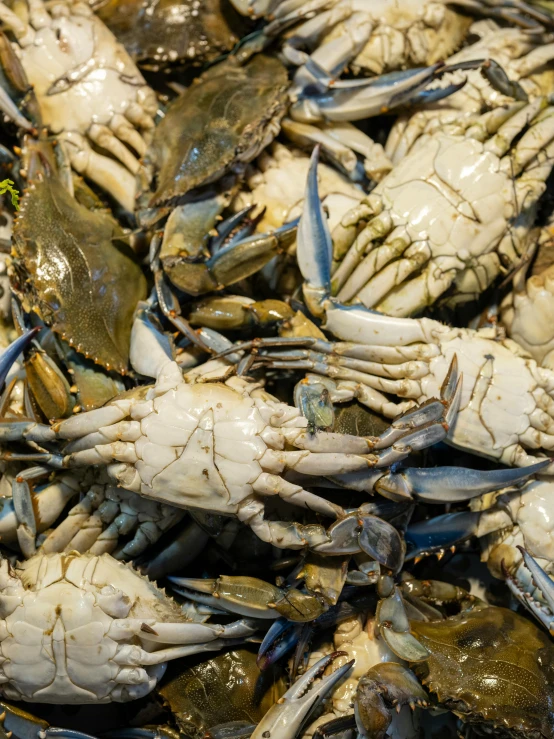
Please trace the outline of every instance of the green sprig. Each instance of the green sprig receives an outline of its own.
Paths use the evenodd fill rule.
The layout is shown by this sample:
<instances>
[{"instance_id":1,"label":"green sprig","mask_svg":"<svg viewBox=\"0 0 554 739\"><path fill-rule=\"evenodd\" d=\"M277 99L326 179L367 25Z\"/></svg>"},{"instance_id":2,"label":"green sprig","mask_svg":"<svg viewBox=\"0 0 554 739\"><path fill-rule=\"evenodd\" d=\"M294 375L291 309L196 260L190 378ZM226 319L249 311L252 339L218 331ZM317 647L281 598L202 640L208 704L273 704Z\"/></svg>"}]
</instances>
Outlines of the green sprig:
<instances>
[{"instance_id":1,"label":"green sprig","mask_svg":"<svg viewBox=\"0 0 554 739\"><path fill-rule=\"evenodd\" d=\"M2 195L9 191L11 197L11 201L16 211L19 210L19 191L13 187L14 183L11 179L7 179L0 182L0 195Z\"/></svg>"}]
</instances>

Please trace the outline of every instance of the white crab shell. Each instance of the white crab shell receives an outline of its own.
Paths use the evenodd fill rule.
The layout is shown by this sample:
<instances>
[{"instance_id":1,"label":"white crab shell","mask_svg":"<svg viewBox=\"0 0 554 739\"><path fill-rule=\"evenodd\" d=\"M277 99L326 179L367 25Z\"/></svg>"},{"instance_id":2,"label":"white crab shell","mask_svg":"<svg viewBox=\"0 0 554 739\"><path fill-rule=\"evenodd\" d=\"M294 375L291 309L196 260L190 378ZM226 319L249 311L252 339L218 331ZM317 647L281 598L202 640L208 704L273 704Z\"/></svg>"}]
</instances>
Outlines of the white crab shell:
<instances>
[{"instance_id":1,"label":"white crab shell","mask_svg":"<svg viewBox=\"0 0 554 739\"><path fill-rule=\"evenodd\" d=\"M296 409L250 396L221 383L181 384L155 399L136 403L131 408L132 425L126 438L134 437L134 449L129 451L127 461L135 463L124 486L145 496L179 506L195 507L228 515L236 514L242 501L254 492L253 484L264 471L260 462L274 440L282 448L284 442L270 427L287 408L292 425L303 427L307 424Z\"/></svg>"},{"instance_id":2,"label":"white crab shell","mask_svg":"<svg viewBox=\"0 0 554 739\"><path fill-rule=\"evenodd\" d=\"M139 649L140 641L135 637L121 639L120 627L128 618L181 623L186 620L176 605L152 584L129 567L105 555L98 557L70 554L38 555L20 565L15 572L10 570L6 559L0 565L0 691L6 698L45 703L99 703L128 700L145 694L151 690L165 671L165 664L142 667L133 660L133 650Z\"/></svg>"}]
</instances>

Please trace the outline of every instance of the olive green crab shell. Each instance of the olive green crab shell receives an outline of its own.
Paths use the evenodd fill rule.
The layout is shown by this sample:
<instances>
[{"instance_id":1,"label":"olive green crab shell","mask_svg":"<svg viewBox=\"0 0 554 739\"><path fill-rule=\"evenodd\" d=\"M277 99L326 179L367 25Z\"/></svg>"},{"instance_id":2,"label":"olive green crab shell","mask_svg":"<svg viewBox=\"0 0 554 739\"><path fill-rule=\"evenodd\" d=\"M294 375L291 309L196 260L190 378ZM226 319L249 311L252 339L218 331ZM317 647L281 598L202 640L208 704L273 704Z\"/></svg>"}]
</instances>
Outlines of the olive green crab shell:
<instances>
[{"instance_id":1,"label":"olive green crab shell","mask_svg":"<svg viewBox=\"0 0 554 739\"><path fill-rule=\"evenodd\" d=\"M232 57L209 70L189 87L170 107L165 117L156 128L152 142L144 161L146 169L155 177L155 192L145 191L139 199L139 207L160 207L194 189L213 182L232 169L234 162L250 162L278 131L276 124L285 113L288 82L286 68L276 59L259 54L240 67Z\"/></svg>"},{"instance_id":2,"label":"olive green crab shell","mask_svg":"<svg viewBox=\"0 0 554 739\"><path fill-rule=\"evenodd\" d=\"M66 191L56 176L44 176L31 184L24 195L14 228L13 251L14 256L12 285L23 299L25 309L37 312L50 327L80 353L109 370L125 373L128 367L132 318L137 302L146 297L146 280L130 249L123 241L123 234L116 221L105 212L92 212L80 204Z\"/></svg>"}]
</instances>

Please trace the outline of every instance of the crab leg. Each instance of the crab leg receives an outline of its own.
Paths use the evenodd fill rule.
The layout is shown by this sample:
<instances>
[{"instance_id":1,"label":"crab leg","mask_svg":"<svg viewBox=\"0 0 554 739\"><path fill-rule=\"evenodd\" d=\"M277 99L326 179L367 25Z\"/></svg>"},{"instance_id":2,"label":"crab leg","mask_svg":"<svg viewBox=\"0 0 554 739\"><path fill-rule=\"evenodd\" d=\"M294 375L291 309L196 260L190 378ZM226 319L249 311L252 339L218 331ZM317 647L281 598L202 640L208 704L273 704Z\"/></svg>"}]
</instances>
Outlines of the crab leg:
<instances>
[{"instance_id":1,"label":"crab leg","mask_svg":"<svg viewBox=\"0 0 554 739\"><path fill-rule=\"evenodd\" d=\"M49 473L48 468L36 467L22 473L15 478L12 488L12 498L4 500L0 517L0 539L7 544L18 542L24 554L29 557L34 552L35 540L33 533L39 532L51 526L59 516L70 499L79 492L78 488L70 477L61 477L58 481L51 483L36 491L31 491L28 485L28 481Z\"/></svg>"},{"instance_id":2,"label":"crab leg","mask_svg":"<svg viewBox=\"0 0 554 739\"><path fill-rule=\"evenodd\" d=\"M125 618L123 619L114 619L109 628L109 636L116 640L127 640L136 635L151 642L191 645L209 643L210 641L240 638L250 636L258 629L255 621L244 619L239 620L225 626L186 622L180 623L164 623L153 620Z\"/></svg>"},{"instance_id":3,"label":"crab leg","mask_svg":"<svg viewBox=\"0 0 554 739\"><path fill-rule=\"evenodd\" d=\"M359 120L379 114L417 98L418 93L436 78L438 72L448 70L441 63L427 67L384 74L379 77L361 81L356 80L352 81L336 82L321 68L311 60L305 66L318 80L319 86L332 87L324 92L303 97L291 106L290 114L293 119L307 123L312 123L320 120L341 121L350 121ZM458 84L432 91L433 100L437 100L452 94L461 88Z\"/></svg>"},{"instance_id":4,"label":"crab leg","mask_svg":"<svg viewBox=\"0 0 554 739\"><path fill-rule=\"evenodd\" d=\"M95 152L90 146L84 136L75 132L69 131L58 135L58 140L72 166L80 174L94 182L100 187L110 193L128 212L132 213L134 209L136 188L134 174L116 161Z\"/></svg>"},{"instance_id":5,"label":"crab leg","mask_svg":"<svg viewBox=\"0 0 554 739\"><path fill-rule=\"evenodd\" d=\"M281 129L292 142L304 147L320 144L328 158L329 158L350 177L356 176L357 172L358 160L352 148L342 142L328 131L313 125L302 123L286 118L281 123ZM392 167L392 163L385 163L386 167L387 172ZM366 136L371 144L371 140Z\"/></svg>"},{"instance_id":6,"label":"crab leg","mask_svg":"<svg viewBox=\"0 0 554 739\"><path fill-rule=\"evenodd\" d=\"M136 670L132 668L128 677L124 667L131 666L140 669L141 666L160 665L168 661L206 652L217 651L230 647L244 644L244 639L217 639L209 642L192 644L176 647L171 647L151 652L145 650L135 645L125 645L120 647L113 659L114 663L124 665L117 677L116 682L126 683L134 685L136 679L134 674Z\"/></svg>"},{"instance_id":7,"label":"crab leg","mask_svg":"<svg viewBox=\"0 0 554 739\"><path fill-rule=\"evenodd\" d=\"M36 327L18 337L4 350L0 356L0 390L3 389L6 379L13 365L17 360L19 356L29 345L40 330L40 327Z\"/></svg>"},{"instance_id":8,"label":"crab leg","mask_svg":"<svg viewBox=\"0 0 554 739\"><path fill-rule=\"evenodd\" d=\"M531 574L533 581L542 593L546 605L539 602L522 586L514 576L507 572L507 584L510 590L517 599L549 630L550 634L554 636L554 583L545 571L523 547L517 546L522 554L524 564Z\"/></svg>"},{"instance_id":9,"label":"crab leg","mask_svg":"<svg viewBox=\"0 0 554 739\"><path fill-rule=\"evenodd\" d=\"M315 87L320 92L325 92L329 87L330 83L340 76L352 58L363 49L371 35L373 24L365 13L355 13L347 17L349 10L340 6L319 14L311 20L303 24L285 46L284 53L288 60L300 66L295 75L290 93L293 98L309 87ZM336 24L342 20L346 21L343 24L343 33L337 38L323 44L310 55L297 50L294 46L305 45L310 42L310 37L320 36L322 30Z\"/></svg>"},{"instance_id":10,"label":"crab leg","mask_svg":"<svg viewBox=\"0 0 554 739\"><path fill-rule=\"evenodd\" d=\"M314 666L301 676L285 694L281 700L272 707L260 722L252 735L252 739L288 739L297 735L314 710L321 704L325 697L334 687L349 671L354 663L353 659L330 674L315 681L335 659L343 653L338 652L325 657L317 662Z\"/></svg>"}]
</instances>

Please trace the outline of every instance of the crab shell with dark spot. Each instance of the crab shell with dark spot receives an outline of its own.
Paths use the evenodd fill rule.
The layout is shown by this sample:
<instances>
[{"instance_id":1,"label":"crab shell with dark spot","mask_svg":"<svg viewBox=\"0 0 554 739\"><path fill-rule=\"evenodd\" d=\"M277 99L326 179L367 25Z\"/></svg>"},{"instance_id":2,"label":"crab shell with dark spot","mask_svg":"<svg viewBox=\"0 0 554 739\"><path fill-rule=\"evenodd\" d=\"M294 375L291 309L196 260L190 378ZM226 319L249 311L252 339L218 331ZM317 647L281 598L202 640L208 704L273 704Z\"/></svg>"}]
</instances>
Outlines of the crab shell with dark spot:
<instances>
[{"instance_id":1,"label":"crab shell with dark spot","mask_svg":"<svg viewBox=\"0 0 554 739\"><path fill-rule=\"evenodd\" d=\"M56 176L41 176L31 183L24 195L13 232L11 281L14 291L21 296L25 310L34 310L43 321L80 353L106 368L124 374L128 368L132 319L137 303L146 297L147 290L146 279L131 250L123 241L124 236L116 221L104 211L92 212L78 202L66 191Z\"/></svg>"},{"instance_id":2,"label":"crab shell with dark spot","mask_svg":"<svg viewBox=\"0 0 554 739\"><path fill-rule=\"evenodd\" d=\"M197 66L214 60L220 55L231 50L242 36L247 32L248 26L243 17L238 14L227 0L174 0L108 0L100 5L96 12L139 65L146 69L159 70L172 64Z\"/></svg>"},{"instance_id":3,"label":"crab shell with dark spot","mask_svg":"<svg viewBox=\"0 0 554 739\"><path fill-rule=\"evenodd\" d=\"M144 159L145 169L154 177L155 192L144 191L139 198L139 208L164 206L190 191L214 182L233 169L233 164L250 162L276 133L276 126L286 109L288 80L286 68L277 59L258 54L241 67L233 56L210 69L199 78L171 104L166 115L155 130L152 142Z\"/></svg>"},{"instance_id":4,"label":"crab shell with dark spot","mask_svg":"<svg viewBox=\"0 0 554 739\"><path fill-rule=\"evenodd\" d=\"M478 605L471 609L441 621L411 621L412 632L431 655L429 659L412 667L431 693L435 694L439 702L469 724L477 724L495 732L495 736L522 739L551 739L554 735L554 645L549 636L527 619L508 609Z\"/></svg>"}]
</instances>

